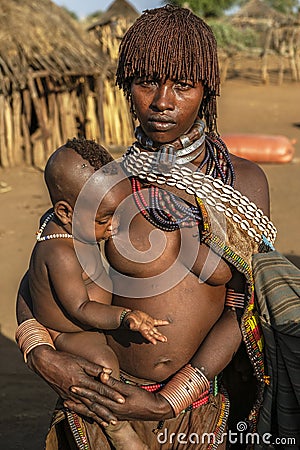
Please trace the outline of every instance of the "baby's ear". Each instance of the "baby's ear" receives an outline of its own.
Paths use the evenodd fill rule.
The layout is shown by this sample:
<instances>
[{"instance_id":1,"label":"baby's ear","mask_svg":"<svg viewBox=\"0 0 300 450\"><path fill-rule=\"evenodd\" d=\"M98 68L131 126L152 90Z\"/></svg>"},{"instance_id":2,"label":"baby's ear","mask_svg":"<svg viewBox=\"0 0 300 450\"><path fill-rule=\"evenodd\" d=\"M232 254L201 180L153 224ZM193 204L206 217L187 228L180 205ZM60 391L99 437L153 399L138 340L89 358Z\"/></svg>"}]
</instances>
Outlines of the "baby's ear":
<instances>
[{"instance_id":1,"label":"baby's ear","mask_svg":"<svg viewBox=\"0 0 300 450\"><path fill-rule=\"evenodd\" d=\"M68 202L61 200L56 203L54 207L54 211L59 220L65 225L72 223L73 208L72 208Z\"/></svg>"}]
</instances>

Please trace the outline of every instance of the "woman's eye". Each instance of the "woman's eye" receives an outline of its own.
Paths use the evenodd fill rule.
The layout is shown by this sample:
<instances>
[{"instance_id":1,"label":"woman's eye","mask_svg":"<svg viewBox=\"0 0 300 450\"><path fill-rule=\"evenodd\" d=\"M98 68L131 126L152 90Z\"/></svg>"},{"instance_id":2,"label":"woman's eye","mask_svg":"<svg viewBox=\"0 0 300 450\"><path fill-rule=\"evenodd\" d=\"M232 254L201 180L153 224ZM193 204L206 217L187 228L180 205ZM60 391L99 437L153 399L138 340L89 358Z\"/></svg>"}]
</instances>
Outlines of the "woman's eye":
<instances>
[{"instance_id":1,"label":"woman's eye","mask_svg":"<svg viewBox=\"0 0 300 450\"><path fill-rule=\"evenodd\" d=\"M147 86L151 86L156 84L156 81L152 79L138 79L137 78L136 83L139 85L147 87Z\"/></svg>"},{"instance_id":2,"label":"woman's eye","mask_svg":"<svg viewBox=\"0 0 300 450\"><path fill-rule=\"evenodd\" d=\"M180 89L188 89L193 88L193 84L190 82L180 81L176 83L176 87Z\"/></svg>"},{"instance_id":3,"label":"woman's eye","mask_svg":"<svg viewBox=\"0 0 300 450\"><path fill-rule=\"evenodd\" d=\"M153 80L146 80L142 82L142 85L145 86L152 86L156 84L157 83Z\"/></svg>"}]
</instances>

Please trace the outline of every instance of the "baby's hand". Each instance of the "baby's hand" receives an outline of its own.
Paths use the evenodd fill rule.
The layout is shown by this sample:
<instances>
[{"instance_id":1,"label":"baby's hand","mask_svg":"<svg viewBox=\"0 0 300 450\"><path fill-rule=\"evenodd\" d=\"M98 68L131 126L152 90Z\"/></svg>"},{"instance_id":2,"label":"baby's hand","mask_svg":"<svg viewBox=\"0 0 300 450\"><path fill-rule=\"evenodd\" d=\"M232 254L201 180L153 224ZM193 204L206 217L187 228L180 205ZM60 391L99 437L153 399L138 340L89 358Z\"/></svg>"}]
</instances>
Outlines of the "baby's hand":
<instances>
[{"instance_id":1,"label":"baby's hand","mask_svg":"<svg viewBox=\"0 0 300 450\"><path fill-rule=\"evenodd\" d=\"M156 346L157 341L163 342L167 342L167 337L160 333L156 327L159 326L168 325L169 323L168 321L159 319L155 319L150 316L144 312L137 310L127 312L123 322L124 325L132 331L136 331L140 333L143 337Z\"/></svg>"}]
</instances>

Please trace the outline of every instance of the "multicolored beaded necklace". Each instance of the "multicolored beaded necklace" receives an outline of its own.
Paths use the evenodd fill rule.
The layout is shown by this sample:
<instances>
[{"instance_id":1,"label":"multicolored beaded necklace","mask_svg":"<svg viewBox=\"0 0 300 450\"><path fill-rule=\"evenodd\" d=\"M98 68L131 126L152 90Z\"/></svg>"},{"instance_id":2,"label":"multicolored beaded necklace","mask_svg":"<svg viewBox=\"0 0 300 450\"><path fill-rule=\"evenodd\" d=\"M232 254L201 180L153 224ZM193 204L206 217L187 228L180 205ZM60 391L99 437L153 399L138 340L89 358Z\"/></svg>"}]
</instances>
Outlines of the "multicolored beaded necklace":
<instances>
[{"instance_id":1,"label":"multicolored beaded necklace","mask_svg":"<svg viewBox=\"0 0 300 450\"><path fill-rule=\"evenodd\" d=\"M133 195L136 203L142 215L154 226L164 231L174 231L182 227L191 227L200 224L201 220L201 216L197 207L195 206L186 206L173 194L164 190L162 190L155 186L151 185L149 189L149 205L147 202L142 192L141 182L136 178L132 176L131 180Z\"/></svg>"},{"instance_id":2,"label":"multicolored beaded necklace","mask_svg":"<svg viewBox=\"0 0 300 450\"><path fill-rule=\"evenodd\" d=\"M204 122L198 119L193 126L188 134L181 136L176 140L170 144L163 145L158 148L153 148L153 142L145 135L140 127L137 128L135 134L137 141L127 151L124 158L132 152L134 145L143 150L150 150L157 155L153 167L154 172L161 170L169 170L172 166L177 165L181 166L195 160L205 149L205 155L202 162L196 170L201 171L206 165L205 174L213 177L221 179L223 183L234 186L235 176L234 170L226 144L217 135L208 135L204 133ZM142 192L142 186L137 177L131 177L132 190L135 202L141 213L150 223L161 230L170 232L178 229L181 227L192 227L201 224L202 220L199 210L196 206L188 205L171 192L161 189L156 186L151 185L149 189L149 202L148 204ZM176 157L185 155L181 158Z\"/></svg>"}]
</instances>

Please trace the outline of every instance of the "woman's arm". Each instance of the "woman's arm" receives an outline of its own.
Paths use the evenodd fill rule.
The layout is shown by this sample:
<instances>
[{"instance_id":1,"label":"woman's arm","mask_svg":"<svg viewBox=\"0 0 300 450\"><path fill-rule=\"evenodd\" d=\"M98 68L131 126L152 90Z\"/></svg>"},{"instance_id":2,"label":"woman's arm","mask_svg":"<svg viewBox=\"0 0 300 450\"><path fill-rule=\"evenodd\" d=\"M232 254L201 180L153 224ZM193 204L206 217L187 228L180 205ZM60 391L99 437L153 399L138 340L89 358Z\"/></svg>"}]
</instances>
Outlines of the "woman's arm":
<instances>
[{"instance_id":1,"label":"woman's arm","mask_svg":"<svg viewBox=\"0 0 300 450\"><path fill-rule=\"evenodd\" d=\"M81 399L84 404L97 415L99 415L102 407L105 406L121 420L139 419L142 420L160 420L174 417L174 412L170 404L163 396L158 393L153 394L134 386L124 384L106 375L101 375L101 381L121 393L126 399L125 404L117 404L104 397L98 392L84 389L74 385L73 390L77 399ZM235 312L231 309L225 308L223 313L211 330L195 354L191 361L192 366L200 369L204 373L208 380L212 380L217 375L229 364L240 345L242 338L240 329ZM245 278L235 271L228 287L242 293L245 288ZM72 401L68 400L64 404L72 410L76 407Z\"/></svg>"},{"instance_id":2,"label":"woman's arm","mask_svg":"<svg viewBox=\"0 0 300 450\"><path fill-rule=\"evenodd\" d=\"M107 375L101 375L101 381L123 395L126 400L124 404L118 404L113 402L101 394L99 385L97 390L90 390L74 385L71 391L75 394L76 398L81 400L97 417L95 420L100 423L101 412L103 407L107 408L120 420L162 420L174 417L174 412L170 404L163 396L158 393L150 393L144 390L134 386L125 384ZM241 334L235 313L226 309L212 329L191 361L192 365L203 370L210 381L225 368L231 360L238 348L241 342ZM77 406L72 400L66 400L65 406L79 413L83 413L82 404Z\"/></svg>"},{"instance_id":3,"label":"woman's arm","mask_svg":"<svg viewBox=\"0 0 300 450\"><path fill-rule=\"evenodd\" d=\"M221 316L212 328L191 361L191 364L202 369L209 380L211 380L223 370L231 361L238 349L242 340L242 336L237 316L238 309L226 306L227 301L225 297L225 307ZM246 282L245 277L234 268L232 268L232 279L226 284L227 292L229 290L245 297ZM239 316L243 312L243 308L240 308Z\"/></svg>"}]
</instances>

